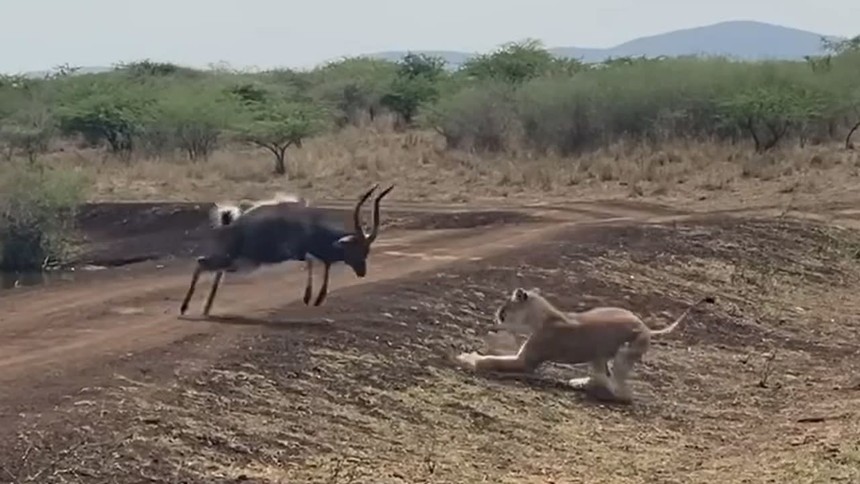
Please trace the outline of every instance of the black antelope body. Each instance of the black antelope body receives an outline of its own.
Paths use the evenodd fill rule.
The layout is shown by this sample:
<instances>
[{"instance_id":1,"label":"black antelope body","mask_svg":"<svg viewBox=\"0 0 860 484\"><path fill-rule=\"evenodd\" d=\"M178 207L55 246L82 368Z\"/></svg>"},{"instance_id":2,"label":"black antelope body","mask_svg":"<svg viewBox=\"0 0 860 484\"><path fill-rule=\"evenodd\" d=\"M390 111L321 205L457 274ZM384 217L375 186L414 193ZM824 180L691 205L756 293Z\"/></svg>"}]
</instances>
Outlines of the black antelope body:
<instances>
[{"instance_id":1,"label":"black antelope body","mask_svg":"<svg viewBox=\"0 0 860 484\"><path fill-rule=\"evenodd\" d=\"M322 263L324 268L323 284L313 305L319 306L327 295L330 265L341 261L350 266L358 277L365 277L367 270L367 259L371 245L378 236L380 200L393 189L393 185L381 192L374 200L372 225L369 233L365 233L360 223L360 208L379 185L375 185L358 200L353 212L354 228L348 229L328 219L322 208L308 206L303 199L280 199L258 204L243 212L238 207L220 206L215 208L212 217L216 224L212 237L214 248L205 256L198 257L190 285L179 312L185 314L201 272L215 272L215 277L203 313L208 315L224 272L235 272L243 268L252 270L258 267L293 260L306 262L308 275L304 296L304 304L309 304L312 294L312 268L314 259Z\"/></svg>"}]
</instances>

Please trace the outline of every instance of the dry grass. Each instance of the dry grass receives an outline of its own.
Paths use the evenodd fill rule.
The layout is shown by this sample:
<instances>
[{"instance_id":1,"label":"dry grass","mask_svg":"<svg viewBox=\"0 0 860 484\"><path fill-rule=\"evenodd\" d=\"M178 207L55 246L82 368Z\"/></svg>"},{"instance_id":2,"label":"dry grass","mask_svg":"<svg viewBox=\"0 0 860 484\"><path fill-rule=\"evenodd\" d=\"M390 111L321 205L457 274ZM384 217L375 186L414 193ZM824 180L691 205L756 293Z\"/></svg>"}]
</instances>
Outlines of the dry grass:
<instances>
[{"instance_id":1,"label":"dry grass","mask_svg":"<svg viewBox=\"0 0 860 484\"><path fill-rule=\"evenodd\" d=\"M446 151L441 137L429 132L397 133L385 128L348 128L337 134L308 141L302 149L289 152L289 173L286 179L273 176L271 154L258 149L234 147L218 151L206 162L193 163L183 159L135 159L125 163L109 158L102 152L70 148L46 156L52 166L71 166L92 172L97 182L94 197L98 200L203 200L262 197L281 189L299 190L317 198L347 198L374 180L395 180L399 188L392 198L415 200L458 202L515 197L519 199L580 199L642 197L669 202L683 201L707 208L781 203L791 200L799 202L856 195L860 172L860 154L833 146L790 147L758 156L747 146L679 141L657 148L635 143L621 143L578 158L538 157L525 153L492 156Z\"/></svg>"}]
</instances>

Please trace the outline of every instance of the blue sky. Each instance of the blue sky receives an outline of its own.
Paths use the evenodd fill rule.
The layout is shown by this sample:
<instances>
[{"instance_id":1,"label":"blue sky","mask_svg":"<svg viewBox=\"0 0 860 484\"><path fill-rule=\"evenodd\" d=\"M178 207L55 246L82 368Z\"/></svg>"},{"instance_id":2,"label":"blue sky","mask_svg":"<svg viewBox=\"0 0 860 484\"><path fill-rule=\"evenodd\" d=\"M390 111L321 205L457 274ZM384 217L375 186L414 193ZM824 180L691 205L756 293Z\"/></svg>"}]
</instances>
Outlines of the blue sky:
<instances>
[{"instance_id":1,"label":"blue sky","mask_svg":"<svg viewBox=\"0 0 860 484\"><path fill-rule=\"evenodd\" d=\"M587 2L572 0L399 0L321 0L300 2L291 0L155 0L128 2L113 0L0 0L0 41L4 47L0 56L0 72L19 72L46 69L66 61L72 65L97 66L146 58L201 67L213 62L225 61L236 67L307 67L341 56L385 50L426 49L486 51L504 42L531 37L540 39L549 46L607 47L641 36L729 20L758 20L830 35L852 36L860 33L860 0L723 0L717 1L663 0L604 0Z\"/></svg>"}]
</instances>

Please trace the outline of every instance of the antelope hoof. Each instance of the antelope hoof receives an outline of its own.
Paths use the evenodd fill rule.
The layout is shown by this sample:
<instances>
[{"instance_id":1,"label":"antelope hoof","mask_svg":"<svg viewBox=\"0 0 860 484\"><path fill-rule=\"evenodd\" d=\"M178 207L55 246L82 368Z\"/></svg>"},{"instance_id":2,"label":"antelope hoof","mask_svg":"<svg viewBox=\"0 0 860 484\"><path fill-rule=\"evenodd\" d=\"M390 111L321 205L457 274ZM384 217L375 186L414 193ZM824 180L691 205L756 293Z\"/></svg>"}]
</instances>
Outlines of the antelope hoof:
<instances>
[{"instance_id":1,"label":"antelope hoof","mask_svg":"<svg viewBox=\"0 0 860 484\"><path fill-rule=\"evenodd\" d=\"M312 296L310 291L306 289L303 299L304 304L308 305L310 303L311 297Z\"/></svg>"}]
</instances>

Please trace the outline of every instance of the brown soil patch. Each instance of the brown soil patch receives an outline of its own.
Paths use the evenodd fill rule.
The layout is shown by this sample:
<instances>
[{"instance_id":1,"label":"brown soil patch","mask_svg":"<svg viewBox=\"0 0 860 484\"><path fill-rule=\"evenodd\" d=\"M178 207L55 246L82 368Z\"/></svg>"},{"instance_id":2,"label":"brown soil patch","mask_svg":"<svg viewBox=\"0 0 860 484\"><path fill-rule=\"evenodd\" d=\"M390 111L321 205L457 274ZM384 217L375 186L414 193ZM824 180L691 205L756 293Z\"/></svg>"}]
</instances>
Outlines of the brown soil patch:
<instances>
[{"instance_id":1,"label":"brown soil patch","mask_svg":"<svg viewBox=\"0 0 860 484\"><path fill-rule=\"evenodd\" d=\"M569 230L514 252L392 280L338 291L326 302L325 317L301 304L251 316L223 313L214 322L242 330L223 353L212 337L187 339L171 347L134 354L117 367L114 381L82 390L45 415L16 419L14 436L6 432L0 474L34 482L587 482L854 482L860 478L860 358L860 328L855 288L860 283L859 234L802 222L718 219L669 225L609 225ZM492 325L490 314L503 295L517 285L538 287L561 306L572 309L613 303L634 309L655 325L679 313L687 302L705 293L717 294L717 305L696 311L678 333L661 339L634 376L635 405L606 407L567 389L559 382L585 369L550 366L532 378L501 378L474 375L452 367L450 355L477 347Z\"/></svg>"}]
</instances>

